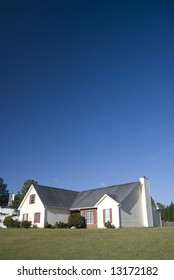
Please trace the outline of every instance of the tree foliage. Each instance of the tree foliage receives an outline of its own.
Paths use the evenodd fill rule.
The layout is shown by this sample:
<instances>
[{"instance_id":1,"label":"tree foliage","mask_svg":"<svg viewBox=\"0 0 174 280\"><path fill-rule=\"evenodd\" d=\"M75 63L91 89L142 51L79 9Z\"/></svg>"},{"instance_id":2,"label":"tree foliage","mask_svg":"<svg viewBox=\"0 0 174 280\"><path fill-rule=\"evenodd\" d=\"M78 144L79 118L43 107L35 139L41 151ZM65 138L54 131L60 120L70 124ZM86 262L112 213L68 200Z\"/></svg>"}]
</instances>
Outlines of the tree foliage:
<instances>
[{"instance_id":1,"label":"tree foliage","mask_svg":"<svg viewBox=\"0 0 174 280\"><path fill-rule=\"evenodd\" d=\"M174 202L173 204L172 200L170 205L165 207L164 205L158 203L158 205L161 211L161 217L163 221L167 221L172 222L174 221Z\"/></svg>"},{"instance_id":2,"label":"tree foliage","mask_svg":"<svg viewBox=\"0 0 174 280\"><path fill-rule=\"evenodd\" d=\"M21 189L17 194L15 197L13 204L13 208L18 209L19 206L27 192L32 184L35 185L37 185L38 182L32 179L28 180L26 180L23 185Z\"/></svg>"},{"instance_id":3,"label":"tree foliage","mask_svg":"<svg viewBox=\"0 0 174 280\"><path fill-rule=\"evenodd\" d=\"M8 205L9 193L8 189L7 188L7 184L5 184L3 178L0 178L0 206L6 206Z\"/></svg>"}]
</instances>

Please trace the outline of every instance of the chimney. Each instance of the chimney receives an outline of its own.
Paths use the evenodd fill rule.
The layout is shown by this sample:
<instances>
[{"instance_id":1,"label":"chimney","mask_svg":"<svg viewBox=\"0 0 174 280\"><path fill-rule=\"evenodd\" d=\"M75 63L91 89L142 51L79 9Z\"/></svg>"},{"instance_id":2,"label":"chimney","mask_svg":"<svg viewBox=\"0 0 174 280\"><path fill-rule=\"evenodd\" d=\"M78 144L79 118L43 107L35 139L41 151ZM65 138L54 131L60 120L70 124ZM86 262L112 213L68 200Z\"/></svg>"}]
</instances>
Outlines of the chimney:
<instances>
[{"instance_id":1,"label":"chimney","mask_svg":"<svg viewBox=\"0 0 174 280\"><path fill-rule=\"evenodd\" d=\"M142 187L142 204L143 212L144 226L147 227L153 227L153 221L152 206L151 201L150 188L150 184L149 179L144 176L140 178L140 182Z\"/></svg>"}]
</instances>

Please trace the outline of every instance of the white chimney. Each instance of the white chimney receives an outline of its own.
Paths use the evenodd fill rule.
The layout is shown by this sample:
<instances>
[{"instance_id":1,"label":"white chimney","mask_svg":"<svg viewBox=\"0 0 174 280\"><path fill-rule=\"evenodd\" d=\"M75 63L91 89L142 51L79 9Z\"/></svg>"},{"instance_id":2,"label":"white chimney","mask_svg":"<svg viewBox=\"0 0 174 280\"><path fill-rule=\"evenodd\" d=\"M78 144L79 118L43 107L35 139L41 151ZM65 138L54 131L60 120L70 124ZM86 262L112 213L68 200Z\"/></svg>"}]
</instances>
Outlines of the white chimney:
<instances>
[{"instance_id":1,"label":"white chimney","mask_svg":"<svg viewBox=\"0 0 174 280\"><path fill-rule=\"evenodd\" d=\"M8 206L11 206L15 198L15 194L10 194L9 197L8 202Z\"/></svg>"},{"instance_id":2,"label":"white chimney","mask_svg":"<svg viewBox=\"0 0 174 280\"><path fill-rule=\"evenodd\" d=\"M142 204L143 210L144 226L147 227L153 227L153 221L152 206L151 202L150 187L149 179L144 176L140 178L140 182L142 186Z\"/></svg>"}]
</instances>

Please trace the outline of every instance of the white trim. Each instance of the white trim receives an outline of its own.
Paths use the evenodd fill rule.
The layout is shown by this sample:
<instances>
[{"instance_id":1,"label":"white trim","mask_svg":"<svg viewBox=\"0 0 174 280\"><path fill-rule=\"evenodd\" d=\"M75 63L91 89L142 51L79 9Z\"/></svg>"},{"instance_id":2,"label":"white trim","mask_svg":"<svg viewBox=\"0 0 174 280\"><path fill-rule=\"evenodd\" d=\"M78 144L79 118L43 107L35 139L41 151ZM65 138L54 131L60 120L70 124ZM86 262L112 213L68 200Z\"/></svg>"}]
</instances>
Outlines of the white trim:
<instances>
[{"instance_id":1,"label":"white trim","mask_svg":"<svg viewBox=\"0 0 174 280\"><path fill-rule=\"evenodd\" d=\"M98 207L94 206L92 206L88 207L76 208L72 208L68 209L71 211L76 210L82 211L80 210L91 209L96 209Z\"/></svg>"},{"instance_id":2,"label":"white trim","mask_svg":"<svg viewBox=\"0 0 174 280\"><path fill-rule=\"evenodd\" d=\"M22 201L18 208L19 211L22 207L24 203L28 197L28 195L30 192L33 187L34 189L34 185L32 183L31 186L29 188Z\"/></svg>"},{"instance_id":3,"label":"white trim","mask_svg":"<svg viewBox=\"0 0 174 280\"><path fill-rule=\"evenodd\" d=\"M120 204L109 195L105 194L104 194L95 205L94 207L96 207L107 197L114 201L118 206Z\"/></svg>"}]
</instances>

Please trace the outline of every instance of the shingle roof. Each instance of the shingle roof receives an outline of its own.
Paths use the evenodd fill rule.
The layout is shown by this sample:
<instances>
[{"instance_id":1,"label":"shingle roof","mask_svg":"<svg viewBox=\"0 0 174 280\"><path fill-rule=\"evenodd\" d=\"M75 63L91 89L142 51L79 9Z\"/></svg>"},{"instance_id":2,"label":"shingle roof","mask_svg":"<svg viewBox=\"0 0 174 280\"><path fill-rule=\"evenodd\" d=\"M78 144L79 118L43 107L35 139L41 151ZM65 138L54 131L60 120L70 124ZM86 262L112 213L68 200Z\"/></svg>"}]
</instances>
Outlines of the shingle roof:
<instances>
[{"instance_id":1,"label":"shingle roof","mask_svg":"<svg viewBox=\"0 0 174 280\"><path fill-rule=\"evenodd\" d=\"M106 194L119 203L123 202L123 201L130 193L130 192L140 184L140 182L132 182L134 183L129 183L125 184L109 186L109 187L98 188L80 192L76 191L69 190L57 188L38 185L35 185L36 192L37 192L41 200L45 207L53 207L73 209L77 209L89 207L94 207L99 200Z\"/></svg>"},{"instance_id":2,"label":"shingle roof","mask_svg":"<svg viewBox=\"0 0 174 280\"><path fill-rule=\"evenodd\" d=\"M140 184L140 182L132 182L134 183L130 183L119 185L115 185L107 187L95 189L79 192L79 193L76 198L71 207L71 209L83 208L88 207L94 207L99 200L106 194L108 195L119 203L123 202L124 199L128 196L130 192Z\"/></svg>"},{"instance_id":3,"label":"shingle roof","mask_svg":"<svg viewBox=\"0 0 174 280\"><path fill-rule=\"evenodd\" d=\"M39 196L41 200L45 207L53 207L66 208L70 208L72 204L76 198L78 194L78 192L64 189L50 187L38 185L35 185L35 189Z\"/></svg>"}]
</instances>

